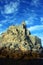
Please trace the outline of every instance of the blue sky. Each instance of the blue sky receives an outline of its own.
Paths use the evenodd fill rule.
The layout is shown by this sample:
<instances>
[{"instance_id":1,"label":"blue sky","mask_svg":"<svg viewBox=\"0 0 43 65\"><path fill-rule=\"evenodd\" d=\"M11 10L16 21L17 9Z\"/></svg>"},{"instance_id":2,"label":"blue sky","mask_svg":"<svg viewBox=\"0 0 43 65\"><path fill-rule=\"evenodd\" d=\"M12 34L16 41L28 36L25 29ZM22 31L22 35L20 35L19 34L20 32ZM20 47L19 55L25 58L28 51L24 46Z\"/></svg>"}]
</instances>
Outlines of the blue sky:
<instances>
[{"instance_id":1,"label":"blue sky","mask_svg":"<svg viewBox=\"0 0 43 65\"><path fill-rule=\"evenodd\" d=\"M23 21L25 21L27 26L28 30L30 30L32 34L39 37L40 39L41 37L42 45L43 47L43 0L0 0L0 34L6 30L10 25L15 25L19 24Z\"/></svg>"}]
</instances>

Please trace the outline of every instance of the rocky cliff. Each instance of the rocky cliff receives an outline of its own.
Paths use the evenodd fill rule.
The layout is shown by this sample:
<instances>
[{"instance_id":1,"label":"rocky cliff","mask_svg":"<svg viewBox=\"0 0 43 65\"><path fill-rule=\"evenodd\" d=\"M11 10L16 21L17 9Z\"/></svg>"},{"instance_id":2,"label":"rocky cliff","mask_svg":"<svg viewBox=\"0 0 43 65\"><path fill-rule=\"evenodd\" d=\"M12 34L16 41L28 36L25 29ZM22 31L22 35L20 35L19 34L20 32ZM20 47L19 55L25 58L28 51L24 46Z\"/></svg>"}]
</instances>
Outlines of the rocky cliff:
<instances>
[{"instance_id":1,"label":"rocky cliff","mask_svg":"<svg viewBox=\"0 0 43 65\"><path fill-rule=\"evenodd\" d=\"M11 27L10 25L6 32L2 33L0 37L0 57L3 56L3 57L8 56L6 57L11 56L13 56L15 59L16 54L19 53L19 56L17 57L22 56L23 56L24 53L26 53L26 54L30 52L32 52L30 53L35 52L36 53L40 51L41 47L41 39L36 36L31 35L31 33L26 27L26 26L25 22L22 22L22 24L14 26L12 25ZM16 51L16 52L15 53L15 51Z\"/></svg>"}]
</instances>

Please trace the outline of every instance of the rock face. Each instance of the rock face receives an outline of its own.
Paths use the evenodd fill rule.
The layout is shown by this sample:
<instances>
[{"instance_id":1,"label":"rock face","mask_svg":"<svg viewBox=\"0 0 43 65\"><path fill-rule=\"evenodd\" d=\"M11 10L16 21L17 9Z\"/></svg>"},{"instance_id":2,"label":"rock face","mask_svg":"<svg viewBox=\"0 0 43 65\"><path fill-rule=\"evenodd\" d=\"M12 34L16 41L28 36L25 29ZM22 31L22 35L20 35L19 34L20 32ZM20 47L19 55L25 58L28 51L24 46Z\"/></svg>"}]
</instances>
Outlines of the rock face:
<instances>
[{"instance_id":1,"label":"rock face","mask_svg":"<svg viewBox=\"0 0 43 65\"><path fill-rule=\"evenodd\" d=\"M22 22L22 24L18 26L12 26L14 25L10 26L9 27L6 32L1 34L0 39L0 49L6 49L6 50L10 52L19 51L17 50L24 52L30 51L33 52L39 52L41 48L41 39L36 36L31 35L30 31L28 30L27 30L25 22ZM10 50L11 51L9 51L9 50Z\"/></svg>"}]
</instances>

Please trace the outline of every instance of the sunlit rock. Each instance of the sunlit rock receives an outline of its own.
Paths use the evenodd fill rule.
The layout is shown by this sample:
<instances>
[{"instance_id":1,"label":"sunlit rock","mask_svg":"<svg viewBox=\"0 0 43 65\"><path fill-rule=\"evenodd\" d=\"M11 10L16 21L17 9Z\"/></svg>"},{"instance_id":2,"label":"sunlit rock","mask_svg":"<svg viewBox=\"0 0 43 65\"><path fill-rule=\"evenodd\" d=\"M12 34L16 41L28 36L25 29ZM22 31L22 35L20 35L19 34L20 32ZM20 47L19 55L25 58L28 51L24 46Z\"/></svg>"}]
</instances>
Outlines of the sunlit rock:
<instances>
[{"instance_id":1,"label":"sunlit rock","mask_svg":"<svg viewBox=\"0 0 43 65\"><path fill-rule=\"evenodd\" d=\"M40 39L36 36L31 35L31 33L26 27L26 26L25 22L21 22L23 23L17 26L12 26L14 25L10 26L9 27L5 33L1 34L0 39L0 49L4 48L3 49L2 51L6 49L7 52L9 50L8 54L9 56L9 52L13 54L15 55L16 54L11 52L18 51L20 51L24 54L26 51L27 53L32 52L39 52L41 48L41 39ZM29 52L27 52L27 51L28 51Z\"/></svg>"}]
</instances>

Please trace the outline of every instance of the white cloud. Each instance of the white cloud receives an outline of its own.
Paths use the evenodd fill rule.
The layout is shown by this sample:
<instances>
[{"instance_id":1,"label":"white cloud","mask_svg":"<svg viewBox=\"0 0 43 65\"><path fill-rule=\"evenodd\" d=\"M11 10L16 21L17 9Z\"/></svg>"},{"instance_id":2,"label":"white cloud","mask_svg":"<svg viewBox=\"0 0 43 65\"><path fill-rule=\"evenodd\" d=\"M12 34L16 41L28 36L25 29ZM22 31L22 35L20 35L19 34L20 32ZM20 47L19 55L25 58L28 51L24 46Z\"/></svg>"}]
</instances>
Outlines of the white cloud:
<instances>
[{"instance_id":1,"label":"white cloud","mask_svg":"<svg viewBox=\"0 0 43 65\"><path fill-rule=\"evenodd\" d=\"M39 30L43 30L43 25L37 25L33 26L29 28L27 28L31 31Z\"/></svg>"},{"instance_id":2,"label":"white cloud","mask_svg":"<svg viewBox=\"0 0 43 65\"><path fill-rule=\"evenodd\" d=\"M28 20L24 22L27 24L25 25L32 25L34 23Z\"/></svg>"},{"instance_id":3,"label":"white cloud","mask_svg":"<svg viewBox=\"0 0 43 65\"><path fill-rule=\"evenodd\" d=\"M3 14L10 14L15 12L18 11L19 2L11 2L8 4L4 5L4 10L0 12Z\"/></svg>"},{"instance_id":4,"label":"white cloud","mask_svg":"<svg viewBox=\"0 0 43 65\"><path fill-rule=\"evenodd\" d=\"M32 14L28 14L30 15L28 19L25 21L27 25L33 25L35 21L33 20L37 20L36 14L34 13L30 13Z\"/></svg>"},{"instance_id":5,"label":"white cloud","mask_svg":"<svg viewBox=\"0 0 43 65\"><path fill-rule=\"evenodd\" d=\"M6 20L1 20L0 22L1 22L0 26L2 26L3 24L3 27L5 23L6 24L12 21L9 20L11 19L4 19Z\"/></svg>"},{"instance_id":6,"label":"white cloud","mask_svg":"<svg viewBox=\"0 0 43 65\"><path fill-rule=\"evenodd\" d=\"M7 23L11 24L9 23L15 23L16 19L16 18L11 19L13 20L9 19L1 20L0 23L1 21L0 27L5 24L9 24Z\"/></svg>"},{"instance_id":7,"label":"white cloud","mask_svg":"<svg viewBox=\"0 0 43 65\"><path fill-rule=\"evenodd\" d=\"M0 24L0 34L6 30L7 27L6 24L11 24L12 23L12 24L15 23L16 18L13 19L11 21L10 19L5 19L5 20L0 21L2 23ZM3 27L5 27L4 29ZM5 26L4 26L5 25Z\"/></svg>"}]
</instances>

